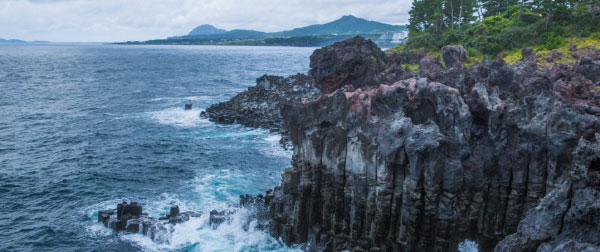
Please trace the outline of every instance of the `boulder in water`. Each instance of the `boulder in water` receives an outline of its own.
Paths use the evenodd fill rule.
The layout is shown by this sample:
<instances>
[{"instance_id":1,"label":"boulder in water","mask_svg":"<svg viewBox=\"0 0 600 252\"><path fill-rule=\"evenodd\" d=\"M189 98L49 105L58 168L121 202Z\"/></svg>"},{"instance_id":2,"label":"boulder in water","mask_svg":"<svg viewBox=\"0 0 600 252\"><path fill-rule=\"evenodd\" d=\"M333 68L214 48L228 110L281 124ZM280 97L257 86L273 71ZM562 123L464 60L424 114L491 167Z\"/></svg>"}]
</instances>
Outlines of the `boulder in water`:
<instances>
[{"instance_id":1,"label":"boulder in water","mask_svg":"<svg viewBox=\"0 0 600 252\"><path fill-rule=\"evenodd\" d=\"M98 222L101 222L105 227L110 228L118 232L123 231L133 233L140 233L149 237L153 240L159 242L168 242L167 235L170 231L165 226L167 223L173 225L187 221L192 217L200 217L200 214L191 211L180 213L178 206L172 206L170 212L167 216L158 218L149 217L147 213L143 213L142 206L135 202L127 203L126 201L122 203L118 204L116 209L102 210L98 212Z\"/></svg>"}]
</instances>

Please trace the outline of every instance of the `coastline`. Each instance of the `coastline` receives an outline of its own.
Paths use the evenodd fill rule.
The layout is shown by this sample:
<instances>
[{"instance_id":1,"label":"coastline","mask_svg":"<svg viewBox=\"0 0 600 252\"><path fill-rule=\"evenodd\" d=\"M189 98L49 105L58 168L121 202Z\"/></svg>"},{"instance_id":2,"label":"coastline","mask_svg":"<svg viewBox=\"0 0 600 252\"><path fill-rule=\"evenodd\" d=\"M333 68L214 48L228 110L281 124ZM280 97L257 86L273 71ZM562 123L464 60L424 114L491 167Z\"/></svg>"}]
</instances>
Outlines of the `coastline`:
<instances>
[{"instance_id":1,"label":"coastline","mask_svg":"<svg viewBox=\"0 0 600 252\"><path fill-rule=\"evenodd\" d=\"M562 201L573 194L565 195L564 190L591 193L598 189L593 181L572 174L573 167L594 173L594 163L599 152L576 158L581 148L598 148L598 96L594 84L576 76L586 65L598 72L597 64L584 60L572 72L561 66L535 73L535 63L523 50L523 61L517 66L508 66L501 60L486 60L464 68L461 47L444 48L445 69L441 63L422 55L418 78L405 78L413 74L410 70L401 68L403 62L397 62L392 67L378 64L380 56L361 54L358 58L369 59L369 62L353 61L328 54L327 65L319 64L319 49L311 58L311 75L324 95L307 103L285 103L279 108L294 147L293 166L284 172L282 184L264 196L269 207L270 233L288 244L311 244L306 248L328 251L344 249L429 251L438 249L454 251L463 239L478 241L481 251L510 251L516 247L555 248L572 239L592 248L596 240L582 236L575 225L570 232L559 231L543 239L532 239L538 229L522 230L529 220L550 211L572 212L574 207L529 210L545 202ZM516 114L505 114L507 106L516 111L524 111L517 101L531 97L528 93L537 94L540 105L529 109L551 112L530 122ZM584 125L569 128L572 135L583 138L579 144L554 135L534 129L543 125L556 124L555 120L570 124L577 120ZM368 42L355 40L326 47L343 55L352 55L352 48L367 46ZM557 154L543 147L549 141L568 150ZM578 86L578 92L592 92L576 98L569 90ZM574 214L570 222L594 214L588 210L587 214ZM511 168L507 159L524 160L515 168ZM541 155L547 158L540 164L529 163ZM384 71L396 70L393 77L377 74ZM524 140L530 147L523 149L517 144ZM523 138L521 129L534 137ZM548 229L557 224L550 217ZM492 127L494 133L486 133L485 127ZM568 155L567 161L561 161L560 155ZM541 77L555 83L546 85ZM516 143L501 142L507 137ZM520 153L526 153L526 159L519 159ZM488 139L482 142L471 142L475 139ZM397 152L398 148L403 149L404 157ZM432 109L427 101L435 101ZM401 128L403 133L392 135ZM454 214L443 214L461 209ZM451 161L454 156L461 161ZM335 69L345 65L347 69ZM483 216L498 216L490 219Z\"/></svg>"}]
</instances>

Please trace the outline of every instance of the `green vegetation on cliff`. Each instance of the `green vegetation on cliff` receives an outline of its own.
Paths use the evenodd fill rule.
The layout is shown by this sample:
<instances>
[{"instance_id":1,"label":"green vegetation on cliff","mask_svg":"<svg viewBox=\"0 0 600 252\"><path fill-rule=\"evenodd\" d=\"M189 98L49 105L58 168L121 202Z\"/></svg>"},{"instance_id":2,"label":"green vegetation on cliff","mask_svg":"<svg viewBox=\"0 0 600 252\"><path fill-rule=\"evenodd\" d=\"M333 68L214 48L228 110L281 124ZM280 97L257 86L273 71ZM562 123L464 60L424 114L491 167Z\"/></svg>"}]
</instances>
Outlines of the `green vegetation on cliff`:
<instances>
[{"instance_id":1,"label":"green vegetation on cliff","mask_svg":"<svg viewBox=\"0 0 600 252\"><path fill-rule=\"evenodd\" d=\"M569 44L584 41L591 46L597 46L597 42L600 38L600 1L596 0L501 0L497 1L481 0L413 0L409 27L410 35L407 44L395 50L417 50L422 47L436 51L444 45L455 44L462 44L469 52L470 56L479 57L483 55L495 56L499 55L506 56L524 47L535 47L537 51L545 51L564 48Z\"/></svg>"}]
</instances>

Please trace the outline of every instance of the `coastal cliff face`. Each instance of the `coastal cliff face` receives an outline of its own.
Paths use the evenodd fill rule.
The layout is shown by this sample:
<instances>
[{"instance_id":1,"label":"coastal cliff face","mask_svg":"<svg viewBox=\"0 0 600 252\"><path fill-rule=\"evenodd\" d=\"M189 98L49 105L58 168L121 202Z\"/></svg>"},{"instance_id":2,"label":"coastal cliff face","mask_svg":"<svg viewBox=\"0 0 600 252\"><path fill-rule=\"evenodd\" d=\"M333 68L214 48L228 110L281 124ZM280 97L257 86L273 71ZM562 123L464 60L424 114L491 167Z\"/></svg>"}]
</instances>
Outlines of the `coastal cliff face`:
<instances>
[{"instance_id":1,"label":"coastal cliff face","mask_svg":"<svg viewBox=\"0 0 600 252\"><path fill-rule=\"evenodd\" d=\"M237 95L228 101L212 105L203 112L202 116L207 117L212 121L225 124L229 124L238 123L250 127L258 127L270 129L274 131L278 131L283 130L280 109L284 104L293 103L306 103L314 100L320 96L321 92L315 87L315 83L312 77L301 74L297 74L286 78L277 76L265 75L256 80L257 85Z\"/></svg>"},{"instance_id":2,"label":"coastal cliff face","mask_svg":"<svg viewBox=\"0 0 600 252\"><path fill-rule=\"evenodd\" d=\"M316 88L314 78L302 74L298 74L287 77L283 77L267 75L262 76L256 80L257 85L253 87L249 87L248 90L240 93L228 101L212 105L200 114L201 116L207 118L211 121L224 124L230 124L237 123L249 127L258 127L268 129L275 132L279 132L282 137L280 143L284 148L288 148L289 141L287 130L284 126L280 111L285 104L306 103L313 101L318 98L321 94L320 90Z\"/></svg>"},{"instance_id":3,"label":"coastal cliff face","mask_svg":"<svg viewBox=\"0 0 600 252\"><path fill-rule=\"evenodd\" d=\"M288 244L302 244L307 251L457 251L459 243L467 239L477 241L480 251L600 251L600 96L599 92L600 58L597 50L582 56L579 64L572 66L558 64L541 70L534 51L529 48L522 50L523 58L519 64L510 66L501 59L493 60L486 58L468 67L463 65L468 53L462 46L447 46L441 49L445 66L438 60L431 59L423 54L386 54L369 41L356 37L315 51L311 59L309 76L299 75L286 78L267 76L259 78L256 86L226 102L212 106L204 115L217 122L234 123L277 130L291 139L294 152L292 164L282 175L282 184L257 198L266 203L268 230ZM419 61L419 72L415 74L401 65Z\"/></svg>"},{"instance_id":4,"label":"coastal cliff face","mask_svg":"<svg viewBox=\"0 0 600 252\"><path fill-rule=\"evenodd\" d=\"M487 59L470 67L463 66L464 48L444 47L445 62L452 62L451 69L444 69L440 63L426 57L422 59L419 76L386 84L377 84L386 77L374 77L377 81L364 81L359 78L336 80L337 71L327 72L318 68L324 65L311 63L311 73L328 73L314 78L324 95L309 104L284 104L281 113L293 144L293 166L284 172L282 184L267 196L271 219L271 233L289 244L306 243L309 250L434 251L455 251L462 240L467 239L478 241L481 251L491 251L497 243L509 235L495 250L502 251L550 251L557 248L600 245L600 206L598 180L600 159L598 155L600 99L594 82L586 78L579 69L594 69L600 63L587 58L577 67L559 66L538 72L535 62L524 61L521 65L508 66L501 59L494 61ZM329 66L343 66L348 57L330 52L341 48L317 50L310 60L328 58ZM385 76L385 67L375 66L374 74L360 76ZM379 59L381 55L369 55L367 51L362 57ZM363 73L372 71L354 67ZM346 85L353 87L335 90Z\"/></svg>"}]
</instances>

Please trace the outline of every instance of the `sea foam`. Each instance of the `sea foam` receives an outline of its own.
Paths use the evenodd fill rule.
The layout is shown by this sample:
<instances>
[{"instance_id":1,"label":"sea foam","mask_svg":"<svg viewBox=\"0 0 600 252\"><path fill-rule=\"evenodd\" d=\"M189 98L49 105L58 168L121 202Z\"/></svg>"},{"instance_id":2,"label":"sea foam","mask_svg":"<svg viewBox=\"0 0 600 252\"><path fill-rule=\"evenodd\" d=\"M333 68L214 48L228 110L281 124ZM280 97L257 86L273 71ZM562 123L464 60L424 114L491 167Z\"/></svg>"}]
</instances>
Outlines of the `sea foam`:
<instances>
[{"instance_id":1,"label":"sea foam","mask_svg":"<svg viewBox=\"0 0 600 252\"><path fill-rule=\"evenodd\" d=\"M194 109L190 110L186 110L185 111L183 107L179 108L170 108L158 111L150 112L148 113L152 119L162 124L170 125L180 127L193 127L208 123L208 120L200 117L200 113L204 110Z\"/></svg>"}]
</instances>

